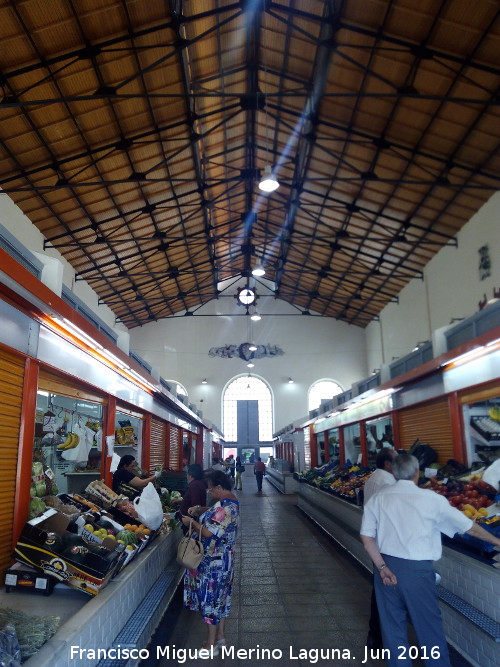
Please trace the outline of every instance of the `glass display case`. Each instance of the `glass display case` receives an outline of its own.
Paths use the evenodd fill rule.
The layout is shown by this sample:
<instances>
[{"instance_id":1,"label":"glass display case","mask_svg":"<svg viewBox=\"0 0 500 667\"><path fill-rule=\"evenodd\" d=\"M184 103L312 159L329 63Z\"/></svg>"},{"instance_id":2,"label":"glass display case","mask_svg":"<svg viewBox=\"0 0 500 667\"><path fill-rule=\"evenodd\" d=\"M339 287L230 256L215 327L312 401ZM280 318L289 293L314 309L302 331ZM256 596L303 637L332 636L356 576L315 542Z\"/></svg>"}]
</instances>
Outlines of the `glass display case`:
<instances>
[{"instance_id":1,"label":"glass display case","mask_svg":"<svg viewBox=\"0 0 500 667\"><path fill-rule=\"evenodd\" d=\"M62 493L82 492L89 482L101 476L103 405L86 400L81 400L39 390L37 396L32 471L31 498L42 499L46 496Z\"/></svg>"},{"instance_id":2,"label":"glass display case","mask_svg":"<svg viewBox=\"0 0 500 667\"><path fill-rule=\"evenodd\" d=\"M375 462L377 454L383 447L389 447L393 448L393 436L392 421L391 417L383 417L365 422L366 430L366 437L368 456L368 465L375 465Z\"/></svg>"},{"instance_id":3,"label":"glass display case","mask_svg":"<svg viewBox=\"0 0 500 667\"><path fill-rule=\"evenodd\" d=\"M466 441L468 464L478 463L489 465L500 456L500 397L463 405L463 418Z\"/></svg>"},{"instance_id":4,"label":"glass display case","mask_svg":"<svg viewBox=\"0 0 500 667\"><path fill-rule=\"evenodd\" d=\"M360 425L359 423L344 427L344 441L345 459L347 463L348 459L353 465L361 461Z\"/></svg>"}]
</instances>

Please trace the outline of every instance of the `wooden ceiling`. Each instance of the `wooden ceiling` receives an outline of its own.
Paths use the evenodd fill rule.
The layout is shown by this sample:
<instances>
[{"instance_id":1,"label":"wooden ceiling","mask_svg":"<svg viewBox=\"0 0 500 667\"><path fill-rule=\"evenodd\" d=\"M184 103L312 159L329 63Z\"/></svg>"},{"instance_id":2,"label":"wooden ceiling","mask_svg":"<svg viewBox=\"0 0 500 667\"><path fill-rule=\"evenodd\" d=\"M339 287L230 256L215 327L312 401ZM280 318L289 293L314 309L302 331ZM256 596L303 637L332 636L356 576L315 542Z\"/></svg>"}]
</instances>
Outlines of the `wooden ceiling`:
<instances>
[{"instance_id":1,"label":"wooden ceiling","mask_svg":"<svg viewBox=\"0 0 500 667\"><path fill-rule=\"evenodd\" d=\"M202 305L219 296L218 282L248 276L256 262L262 262L277 297L293 305L299 314L321 314L365 328L413 278L422 278L425 265L444 245L456 245L456 233L500 186L499 134L500 6L496 0L184 0L0 0L0 185L46 237L45 246L57 248L123 324L130 328L162 318L196 313ZM263 194L257 186L266 165L271 166L281 185L273 194Z\"/></svg>"}]
</instances>

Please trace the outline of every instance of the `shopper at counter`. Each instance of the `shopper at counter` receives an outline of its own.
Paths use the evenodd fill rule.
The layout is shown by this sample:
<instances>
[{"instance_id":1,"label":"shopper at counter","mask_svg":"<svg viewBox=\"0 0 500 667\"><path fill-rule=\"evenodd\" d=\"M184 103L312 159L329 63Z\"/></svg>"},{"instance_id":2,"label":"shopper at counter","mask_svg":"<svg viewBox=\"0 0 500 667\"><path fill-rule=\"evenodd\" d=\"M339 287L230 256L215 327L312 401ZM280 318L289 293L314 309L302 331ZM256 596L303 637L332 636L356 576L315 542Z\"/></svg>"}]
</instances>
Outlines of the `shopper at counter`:
<instances>
[{"instance_id":1,"label":"shopper at counter","mask_svg":"<svg viewBox=\"0 0 500 667\"><path fill-rule=\"evenodd\" d=\"M157 471L149 477L144 479L137 476L137 462L133 455L123 455L120 460L117 469L113 475L112 488L117 493L125 495L131 499L135 498L141 493L143 488L150 482L154 482L161 473L161 471Z\"/></svg>"},{"instance_id":2,"label":"shopper at counter","mask_svg":"<svg viewBox=\"0 0 500 667\"><path fill-rule=\"evenodd\" d=\"M187 469L187 477L188 485L181 499L171 499L172 504L179 504L179 511L182 516L187 516L189 508L195 505L205 507L206 505L207 487L204 478L204 472L202 468L199 464L190 464Z\"/></svg>"},{"instance_id":3,"label":"shopper at counter","mask_svg":"<svg viewBox=\"0 0 500 667\"><path fill-rule=\"evenodd\" d=\"M392 473L392 466L393 460L397 455L396 450L385 447L379 451L376 457L376 469L370 476L364 486L364 503L366 504L375 493L386 485L394 484L396 481Z\"/></svg>"},{"instance_id":4,"label":"shopper at counter","mask_svg":"<svg viewBox=\"0 0 500 667\"><path fill-rule=\"evenodd\" d=\"M201 612L203 622L208 626L207 640L202 648L211 651L212 656L218 655L221 646L227 643L224 635L225 621L231 610L231 593L234 570L234 548L239 522L239 502L231 491L230 478L224 473L217 471L208 476L208 493L216 502L209 508L190 507L187 513L192 517L200 517L193 521L193 528L201 537L204 548L204 557L196 570L186 570L184 581L184 604L189 610ZM183 516L182 523L187 527L192 519Z\"/></svg>"},{"instance_id":5,"label":"shopper at counter","mask_svg":"<svg viewBox=\"0 0 500 667\"><path fill-rule=\"evenodd\" d=\"M494 545L500 549L500 539L495 537L448 503L444 497L430 490L418 488L419 462L414 456L402 453L393 460L393 474L397 483L387 486L374 495L365 506L361 530L361 539L378 572L375 582L376 598L380 616L384 649L389 652L386 656L388 667L395 667L411 663L407 633L407 612L411 619L422 655L432 659L432 667L451 667L437 597L435 574L432 563L442 556L441 531L452 538L455 533L467 533Z\"/></svg>"}]
</instances>

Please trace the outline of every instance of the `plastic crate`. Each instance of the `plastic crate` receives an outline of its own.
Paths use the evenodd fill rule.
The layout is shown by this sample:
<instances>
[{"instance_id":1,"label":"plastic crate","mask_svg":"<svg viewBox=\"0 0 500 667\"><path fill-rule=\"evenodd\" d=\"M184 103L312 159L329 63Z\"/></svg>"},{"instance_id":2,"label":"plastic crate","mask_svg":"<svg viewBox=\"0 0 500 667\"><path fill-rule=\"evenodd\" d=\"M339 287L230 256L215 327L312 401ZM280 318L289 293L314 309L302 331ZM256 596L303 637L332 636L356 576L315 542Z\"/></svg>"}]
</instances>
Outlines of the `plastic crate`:
<instances>
[{"instance_id":1,"label":"plastic crate","mask_svg":"<svg viewBox=\"0 0 500 667\"><path fill-rule=\"evenodd\" d=\"M455 535L453 539L454 540L471 549L482 554L488 554L493 553L496 549L493 545L470 535L466 533L459 535ZM481 527L491 533L496 537L500 538L500 520L492 524L481 523Z\"/></svg>"}]
</instances>

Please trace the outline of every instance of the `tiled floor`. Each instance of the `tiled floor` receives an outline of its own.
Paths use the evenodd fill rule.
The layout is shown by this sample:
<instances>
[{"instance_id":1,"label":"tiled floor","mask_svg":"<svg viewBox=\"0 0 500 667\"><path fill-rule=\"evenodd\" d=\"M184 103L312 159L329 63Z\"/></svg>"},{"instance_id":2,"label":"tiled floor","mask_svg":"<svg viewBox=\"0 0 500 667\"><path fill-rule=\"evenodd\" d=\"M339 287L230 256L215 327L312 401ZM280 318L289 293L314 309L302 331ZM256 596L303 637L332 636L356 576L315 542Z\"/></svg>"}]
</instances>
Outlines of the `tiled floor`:
<instances>
[{"instance_id":1,"label":"tiled floor","mask_svg":"<svg viewBox=\"0 0 500 667\"><path fill-rule=\"evenodd\" d=\"M268 667L324 665L339 667L363 664L369 667L384 665L383 661L369 659L364 663L370 603L371 585L368 577L345 552L338 550L295 505L296 497L280 495L265 479L263 493L259 496L255 491L253 479L249 479L243 492L237 492L241 506L241 529L238 541L232 611L226 625L226 641L237 650L254 649L254 653L222 658L220 654L212 660L186 660L185 665L223 663L229 667ZM181 589L163 620L150 646L150 659L142 663L142 667L167 667L179 665L182 654L173 655L173 650L201 648L207 632L199 616L182 608ZM158 660L156 646L169 647L171 657ZM275 650L270 660L263 654L262 649ZM319 655L321 649L338 649L335 653Z\"/></svg>"}]
</instances>

